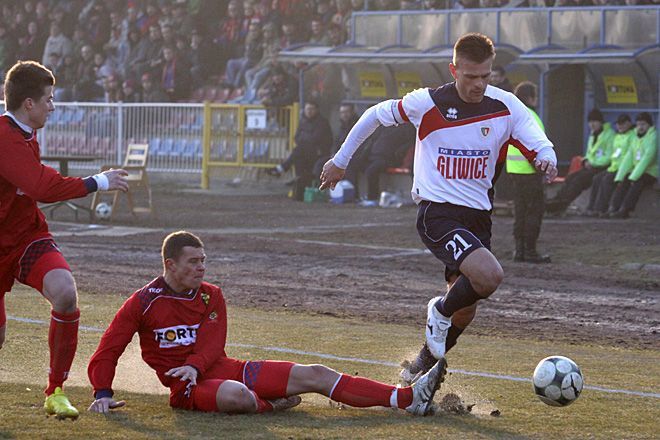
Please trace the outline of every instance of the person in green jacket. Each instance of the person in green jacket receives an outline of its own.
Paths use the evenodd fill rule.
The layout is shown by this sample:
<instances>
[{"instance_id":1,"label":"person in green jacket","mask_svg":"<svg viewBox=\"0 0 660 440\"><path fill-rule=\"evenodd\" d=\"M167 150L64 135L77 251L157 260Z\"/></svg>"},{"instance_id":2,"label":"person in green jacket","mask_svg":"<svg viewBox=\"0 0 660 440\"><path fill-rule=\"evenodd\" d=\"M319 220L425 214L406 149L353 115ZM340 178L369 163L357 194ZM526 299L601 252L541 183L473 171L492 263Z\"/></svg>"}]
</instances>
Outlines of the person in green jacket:
<instances>
[{"instance_id":1,"label":"person in green jacket","mask_svg":"<svg viewBox=\"0 0 660 440\"><path fill-rule=\"evenodd\" d=\"M602 113L597 109L593 109L588 115L588 123L590 130L590 135L588 141L586 154L580 170L567 176L565 182L555 197L546 202L546 212L554 214L560 214L564 212L573 200L574 200L585 190L591 186L594 176L600 172L606 170L610 163L610 158L612 154L612 144L615 133L610 124L605 122Z\"/></svg>"},{"instance_id":2,"label":"person in green jacket","mask_svg":"<svg viewBox=\"0 0 660 440\"><path fill-rule=\"evenodd\" d=\"M614 137L612 145L612 153L609 167L594 176L591 190L589 203L584 215L590 217L607 217L609 203L616 186L615 178L619 168L629 148L632 144L636 135L632 121L628 114L621 114L617 119L616 125L617 131Z\"/></svg>"},{"instance_id":3,"label":"person in green jacket","mask_svg":"<svg viewBox=\"0 0 660 440\"><path fill-rule=\"evenodd\" d=\"M533 164L528 161L520 150L510 144L507 151L506 170L509 175L513 185L514 217L513 233L515 241L515 248L513 260L517 262L542 263L547 263L551 261L550 256L538 253L536 245L540 232L543 217L545 197L543 183L543 176L537 172ZM527 107L530 113L540 127L544 130L544 125L534 109L538 102L537 86L531 82L525 81L516 86L514 93Z\"/></svg>"},{"instance_id":4,"label":"person in green jacket","mask_svg":"<svg viewBox=\"0 0 660 440\"><path fill-rule=\"evenodd\" d=\"M651 115L645 111L636 117L636 136L632 145L624 158L614 179L617 185L610 204L609 218L628 218L630 214L635 208L643 189L647 186L653 185L658 178L658 152L657 133Z\"/></svg>"}]
</instances>

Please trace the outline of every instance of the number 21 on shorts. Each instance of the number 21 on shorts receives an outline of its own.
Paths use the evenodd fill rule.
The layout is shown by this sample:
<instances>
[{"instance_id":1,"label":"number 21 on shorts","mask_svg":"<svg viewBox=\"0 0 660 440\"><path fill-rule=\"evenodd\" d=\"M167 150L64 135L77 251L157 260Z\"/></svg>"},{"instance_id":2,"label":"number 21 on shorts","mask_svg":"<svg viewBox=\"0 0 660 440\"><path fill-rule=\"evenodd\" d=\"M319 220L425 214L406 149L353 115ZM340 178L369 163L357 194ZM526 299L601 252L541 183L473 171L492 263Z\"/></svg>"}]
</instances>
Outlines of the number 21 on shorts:
<instances>
[{"instance_id":1,"label":"number 21 on shorts","mask_svg":"<svg viewBox=\"0 0 660 440\"><path fill-rule=\"evenodd\" d=\"M472 244L467 242L457 233L453 235L452 239L447 242L445 246L445 249L452 252L454 260L457 261L463 253L463 252L472 247Z\"/></svg>"}]
</instances>

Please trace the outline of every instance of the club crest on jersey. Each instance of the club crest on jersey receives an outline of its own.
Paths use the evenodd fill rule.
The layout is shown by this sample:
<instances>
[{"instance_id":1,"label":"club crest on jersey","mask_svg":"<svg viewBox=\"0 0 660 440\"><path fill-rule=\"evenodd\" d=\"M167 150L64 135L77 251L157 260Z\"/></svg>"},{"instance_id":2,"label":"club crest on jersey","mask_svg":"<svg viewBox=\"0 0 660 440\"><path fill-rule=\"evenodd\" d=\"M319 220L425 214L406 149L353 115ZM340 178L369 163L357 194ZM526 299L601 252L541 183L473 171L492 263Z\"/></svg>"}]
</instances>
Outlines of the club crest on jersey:
<instances>
[{"instance_id":1,"label":"club crest on jersey","mask_svg":"<svg viewBox=\"0 0 660 440\"><path fill-rule=\"evenodd\" d=\"M489 134L490 130L490 127L481 127L480 130L481 130L481 134L485 137Z\"/></svg>"},{"instance_id":2,"label":"club crest on jersey","mask_svg":"<svg viewBox=\"0 0 660 440\"><path fill-rule=\"evenodd\" d=\"M457 119L458 110L456 108L452 107L451 107L447 110L446 117L448 119Z\"/></svg>"},{"instance_id":3,"label":"club crest on jersey","mask_svg":"<svg viewBox=\"0 0 660 440\"><path fill-rule=\"evenodd\" d=\"M213 321L216 320L218 315L216 315L218 314L214 311L209 314L209 320Z\"/></svg>"},{"instance_id":4,"label":"club crest on jersey","mask_svg":"<svg viewBox=\"0 0 660 440\"><path fill-rule=\"evenodd\" d=\"M193 325L181 325L158 329L154 329L153 331L155 335L155 340L159 342L159 348L170 348L180 346L185 346L193 344L196 342L197 330L199 328L199 324Z\"/></svg>"},{"instance_id":5,"label":"club crest on jersey","mask_svg":"<svg viewBox=\"0 0 660 440\"><path fill-rule=\"evenodd\" d=\"M202 293L201 296L203 302L207 305L209 304L210 296L206 293Z\"/></svg>"}]
</instances>

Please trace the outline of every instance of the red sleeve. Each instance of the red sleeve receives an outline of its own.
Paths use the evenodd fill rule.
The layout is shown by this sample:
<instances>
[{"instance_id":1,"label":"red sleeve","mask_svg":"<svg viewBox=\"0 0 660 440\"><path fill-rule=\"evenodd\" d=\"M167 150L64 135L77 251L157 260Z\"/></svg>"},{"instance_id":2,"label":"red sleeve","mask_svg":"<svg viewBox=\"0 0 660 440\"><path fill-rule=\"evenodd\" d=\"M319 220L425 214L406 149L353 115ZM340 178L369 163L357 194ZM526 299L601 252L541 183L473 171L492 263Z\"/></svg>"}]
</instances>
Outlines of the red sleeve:
<instances>
[{"instance_id":1,"label":"red sleeve","mask_svg":"<svg viewBox=\"0 0 660 440\"><path fill-rule=\"evenodd\" d=\"M112 384L118 360L131 340L139 328L141 317L137 295L133 294L123 305L119 310L101 338L99 345L90 360L88 367L88 376L93 387L95 395L98 390L110 391L110 395L112 395Z\"/></svg>"},{"instance_id":2,"label":"red sleeve","mask_svg":"<svg viewBox=\"0 0 660 440\"><path fill-rule=\"evenodd\" d=\"M29 143L24 140L18 139L13 136L7 136L0 144L0 175L6 180L34 200L41 202L54 202L87 196L89 192L82 178L63 177L56 170L41 163L38 157L31 148Z\"/></svg>"},{"instance_id":3,"label":"red sleeve","mask_svg":"<svg viewBox=\"0 0 660 440\"><path fill-rule=\"evenodd\" d=\"M220 289L216 287L217 291L213 292L212 299L212 307L209 307L209 311L201 323L197 332L197 336L192 355L191 353L186 360L184 364L194 366L202 376L218 359L226 356L225 349L227 330L227 316L225 300Z\"/></svg>"}]
</instances>

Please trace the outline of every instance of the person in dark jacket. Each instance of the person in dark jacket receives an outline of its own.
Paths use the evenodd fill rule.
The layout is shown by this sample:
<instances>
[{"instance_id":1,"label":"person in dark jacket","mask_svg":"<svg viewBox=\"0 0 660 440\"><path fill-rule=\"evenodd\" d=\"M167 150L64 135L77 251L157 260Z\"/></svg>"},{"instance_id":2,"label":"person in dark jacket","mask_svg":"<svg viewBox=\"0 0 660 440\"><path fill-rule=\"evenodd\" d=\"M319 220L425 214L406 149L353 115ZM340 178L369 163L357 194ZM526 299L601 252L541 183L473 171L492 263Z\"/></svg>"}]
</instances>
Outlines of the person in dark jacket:
<instances>
[{"instance_id":1,"label":"person in dark jacket","mask_svg":"<svg viewBox=\"0 0 660 440\"><path fill-rule=\"evenodd\" d=\"M268 174L278 177L294 166L297 179L294 185L294 195L296 199L302 200L305 187L310 186L313 180L313 166L320 157L329 154L333 139L331 129L327 119L320 114L318 102L309 101L305 103L302 117L295 135L295 142L296 146L285 161L273 168L267 169Z\"/></svg>"},{"instance_id":2,"label":"person in dark jacket","mask_svg":"<svg viewBox=\"0 0 660 440\"><path fill-rule=\"evenodd\" d=\"M415 127L411 124L402 124L388 127L382 126L375 131L367 142L370 146L367 152L362 153L362 160L357 160L348 167L344 179L351 181L357 193L359 172L364 172L367 182L367 195L362 206L377 206L380 193L380 175L387 167L395 167L400 164L410 147L414 146L416 134Z\"/></svg>"},{"instance_id":3,"label":"person in dark jacket","mask_svg":"<svg viewBox=\"0 0 660 440\"><path fill-rule=\"evenodd\" d=\"M342 103L339 108L339 121L340 123L339 130L334 139L333 145L329 155L322 156L316 163L313 170L314 175L320 175L323 166L339 149L343 143L351 129L355 124L359 117L355 110L355 106L351 103ZM359 154L360 150L359 151L355 154Z\"/></svg>"},{"instance_id":4,"label":"person in dark jacket","mask_svg":"<svg viewBox=\"0 0 660 440\"><path fill-rule=\"evenodd\" d=\"M296 99L298 88L296 80L290 75L281 66L277 66L272 70L271 77L267 79L262 89L259 89L258 96L264 106L273 107L277 107L291 105Z\"/></svg>"}]
</instances>

